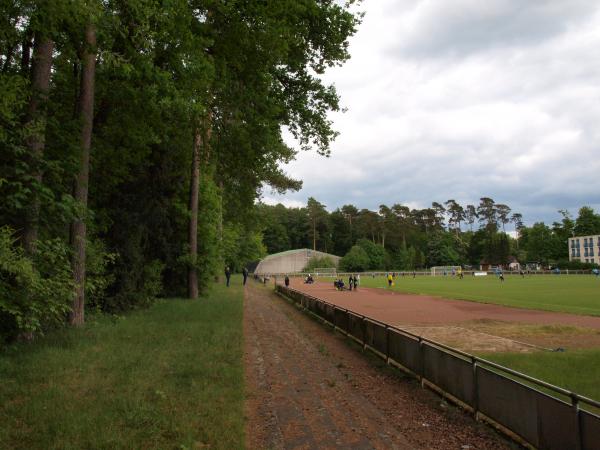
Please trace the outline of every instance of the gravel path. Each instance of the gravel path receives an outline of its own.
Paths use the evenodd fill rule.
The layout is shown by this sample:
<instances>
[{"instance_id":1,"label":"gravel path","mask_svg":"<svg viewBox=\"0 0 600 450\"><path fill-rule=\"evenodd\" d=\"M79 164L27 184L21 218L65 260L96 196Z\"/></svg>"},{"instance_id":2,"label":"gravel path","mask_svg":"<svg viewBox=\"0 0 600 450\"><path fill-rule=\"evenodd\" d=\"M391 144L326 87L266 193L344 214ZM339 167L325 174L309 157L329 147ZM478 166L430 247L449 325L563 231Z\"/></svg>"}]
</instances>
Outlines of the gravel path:
<instances>
[{"instance_id":1,"label":"gravel path","mask_svg":"<svg viewBox=\"0 0 600 450\"><path fill-rule=\"evenodd\" d=\"M463 411L447 404L432 392L421 388L417 381L387 367L375 367L383 364L368 354L363 356L359 347L349 344L349 340L333 332L272 293L268 288L250 283L246 287L244 311L245 357L247 398L246 405L247 427L247 449L313 449L317 448L346 449L500 449L514 447L486 426L477 423Z\"/></svg>"}]
</instances>

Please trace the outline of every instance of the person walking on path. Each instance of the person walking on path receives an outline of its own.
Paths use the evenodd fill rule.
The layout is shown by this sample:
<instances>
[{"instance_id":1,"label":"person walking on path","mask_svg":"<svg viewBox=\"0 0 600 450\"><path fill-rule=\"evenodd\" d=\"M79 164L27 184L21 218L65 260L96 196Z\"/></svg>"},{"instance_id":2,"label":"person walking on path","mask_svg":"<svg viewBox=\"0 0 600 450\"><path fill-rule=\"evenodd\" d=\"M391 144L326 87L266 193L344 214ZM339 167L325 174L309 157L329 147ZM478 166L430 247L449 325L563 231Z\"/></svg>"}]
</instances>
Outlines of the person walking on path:
<instances>
[{"instance_id":1,"label":"person walking on path","mask_svg":"<svg viewBox=\"0 0 600 450\"><path fill-rule=\"evenodd\" d=\"M285 282L285 286L288 287L289 287L290 281L289 276L286 274L284 281Z\"/></svg>"},{"instance_id":2,"label":"person walking on path","mask_svg":"<svg viewBox=\"0 0 600 450\"><path fill-rule=\"evenodd\" d=\"M359 279L360 275L356 276L358 275L354 274L353 279L354 290L356 291L359 283Z\"/></svg>"},{"instance_id":3,"label":"person walking on path","mask_svg":"<svg viewBox=\"0 0 600 450\"><path fill-rule=\"evenodd\" d=\"M243 284L245 287L247 279L248 275L248 269L245 267L244 266L243 273Z\"/></svg>"},{"instance_id":4,"label":"person walking on path","mask_svg":"<svg viewBox=\"0 0 600 450\"><path fill-rule=\"evenodd\" d=\"M349 291L352 291L353 289L353 279L352 275L350 275L348 280L349 282Z\"/></svg>"},{"instance_id":5,"label":"person walking on path","mask_svg":"<svg viewBox=\"0 0 600 450\"><path fill-rule=\"evenodd\" d=\"M227 288L228 287L230 286L230 282L231 272L229 266L227 266L225 270L226 284Z\"/></svg>"}]
</instances>

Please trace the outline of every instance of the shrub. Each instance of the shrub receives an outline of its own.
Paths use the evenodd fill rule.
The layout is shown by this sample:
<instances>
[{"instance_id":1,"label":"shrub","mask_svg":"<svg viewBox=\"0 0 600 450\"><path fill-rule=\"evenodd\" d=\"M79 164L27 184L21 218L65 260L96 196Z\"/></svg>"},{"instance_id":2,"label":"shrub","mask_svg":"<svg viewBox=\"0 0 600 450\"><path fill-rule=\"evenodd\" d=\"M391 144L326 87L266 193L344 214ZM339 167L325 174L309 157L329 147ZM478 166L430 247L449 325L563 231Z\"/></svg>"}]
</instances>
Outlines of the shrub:
<instances>
[{"instance_id":1,"label":"shrub","mask_svg":"<svg viewBox=\"0 0 600 450\"><path fill-rule=\"evenodd\" d=\"M355 245L350 250L345 256L341 258L340 263L340 269L347 272L361 272L366 270L369 268L370 262L369 256L365 250L361 246Z\"/></svg>"},{"instance_id":2,"label":"shrub","mask_svg":"<svg viewBox=\"0 0 600 450\"><path fill-rule=\"evenodd\" d=\"M357 241L357 246L361 247L365 252L369 259L368 267L365 267L365 270L370 269L375 270L379 270L384 269L385 263L385 249L381 245L373 243L373 242L367 239L361 239Z\"/></svg>"},{"instance_id":3,"label":"shrub","mask_svg":"<svg viewBox=\"0 0 600 450\"><path fill-rule=\"evenodd\" d=\"M68 246L59 239L37 242L36 254L31 258L26 255L21 247L16 244L16 240L11 229L4 227L0 229L0 337L4 340L11 340L21 335L31 335L42 332L46 329L64 322L66 314L70 309L74 286L70 267Z\"/></svg>"}]
</instances>

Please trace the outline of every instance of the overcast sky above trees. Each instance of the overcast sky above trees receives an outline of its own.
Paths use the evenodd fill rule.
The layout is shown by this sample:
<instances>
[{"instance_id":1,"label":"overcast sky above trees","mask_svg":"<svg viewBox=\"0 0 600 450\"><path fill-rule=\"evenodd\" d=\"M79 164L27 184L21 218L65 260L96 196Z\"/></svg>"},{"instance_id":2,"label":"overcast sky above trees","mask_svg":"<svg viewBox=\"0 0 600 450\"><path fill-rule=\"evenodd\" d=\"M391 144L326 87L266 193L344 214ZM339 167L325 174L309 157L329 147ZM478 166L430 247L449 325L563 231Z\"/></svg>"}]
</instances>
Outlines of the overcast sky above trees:
<instances>
[{"instance_id":1,"label":"overcast sky above trees","mask_svg":"<svg viewBox=\"0 0 600 450\"><path fill-rule=\"evenodd\" d=\"M265 190L264 202L304 206L308 197L315 197L331 210L349 203L376 210L380 204L402 203L419 209L452 198L463 204L476 203L485 195L522 213L526 223L558 220L557 209L568 209L575 215L579 206L588 205L600 210L600 3L584 0L447 0L366 0L360 8L367 13L349 48L353 58L342 67L330 70L325 78L336 85L347 113L331 115L340 134L332 147L332 155L328 160L313 153L302 153L285 171L305 181L302 191L279 196Z\"/></svg>"}]
</instances>

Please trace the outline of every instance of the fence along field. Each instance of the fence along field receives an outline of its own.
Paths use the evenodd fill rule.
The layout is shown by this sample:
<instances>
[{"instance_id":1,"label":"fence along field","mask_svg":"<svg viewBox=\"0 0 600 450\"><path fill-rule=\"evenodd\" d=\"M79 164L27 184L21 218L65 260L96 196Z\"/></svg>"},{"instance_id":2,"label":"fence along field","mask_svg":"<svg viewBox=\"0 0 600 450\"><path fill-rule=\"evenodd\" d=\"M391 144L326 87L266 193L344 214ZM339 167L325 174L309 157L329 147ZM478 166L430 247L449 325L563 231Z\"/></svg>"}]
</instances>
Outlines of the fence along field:
<instances>
[{"instance_id":1,"label":"fence along field","mask_svg":"<svg viewBox=\"0 0 600 450\"><path fill-rule=\"evenodd\" d=\"M597 375L600 371L600 331L597 327L578 325L581 321L598 323L598 311L600 307L600 279L590 275L557 275L529 276L509 275L503 284L494 276L475 278L466 275L463 280L449 276L444 277L418 276L414 279L410 276L397 277L392 292L402 292L435 295L444 298L467 299L472 301L516 307L532 310L555 311L580 314L569 317L571 323L525 323L521 321L492 320L481 314L481 318L460 323L444 319L425 327L419 323L417 328L410 326L408 330L459 349L482 356L533 376L596 399L600 399L600 386ZM384 275L373 278L368 274L361 274L361 287L371 286L388 290ZM536 346L525 350L514 342L532 344ZM565 351L549 353L538 348L560 349ZM399 326L416 325L408 321L393 323ZM323 278L329 284L331 279Z\"/></svg>"},{"instance_id":2,"label":"fence along field","mask_svg":"<svg viewBox=\"0 0 600 450\"><path fill-rule=\"evenodd\" d=\"M600 417L593 412L579 408L585 404L589 409L600 408L600 403L509 369L436 343L321 300L305 293L277 285L277 291L336 327L389 361L392 360L412 372L424 382L435 386L465 405L478 416L482 414L536 447L552 449L572 448L595 449L600 445Z\"/></svg>"}]
</instances>

